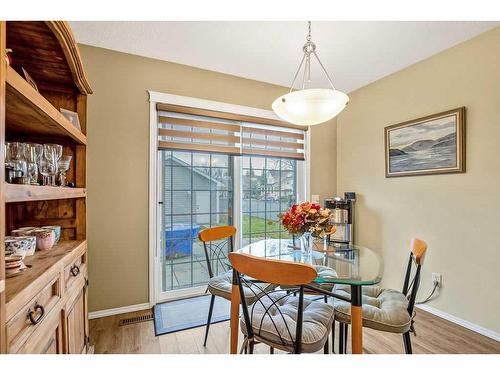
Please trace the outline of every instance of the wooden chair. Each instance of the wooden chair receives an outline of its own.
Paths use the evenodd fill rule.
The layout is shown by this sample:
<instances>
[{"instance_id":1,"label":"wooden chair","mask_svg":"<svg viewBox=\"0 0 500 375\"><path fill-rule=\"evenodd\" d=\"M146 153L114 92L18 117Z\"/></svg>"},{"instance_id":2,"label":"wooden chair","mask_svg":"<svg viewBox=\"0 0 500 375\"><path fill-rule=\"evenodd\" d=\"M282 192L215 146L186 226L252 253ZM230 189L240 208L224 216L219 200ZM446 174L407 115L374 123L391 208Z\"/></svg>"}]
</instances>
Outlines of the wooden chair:
<instances>
[{"instance_id":1,"label":"wooden chair","mask_svg":"<svg viewBox=\"0 0 500 375\"><path fill-rule=\"evenodd\" d=\"M316 270L309 265L258 257L240 253L230 253L229 258L236 273L241 296L245 287L259 293L251 306L246 300L242 300L243 317L240 323L244 336L242 351L252 354L256 343L264 343L270 346L270 352L273 353L275 348L286 351L290 353L315 352L322 349L328 354L328 339L334 316L334 306L321 302L304 299L304 294L310 284L317 276ZM261 284L296 285L297 296L282 290L263 291Z\"/></svg>"},{"instance_id":2,"label":"wooden chair","mask_svg":"<svg viewBox=\"0 0 500 375\"><path fill-rule=\"evenodd\" d=\"M406 354L412 354L412 349L410 333L414 332L413 323L415 301L420 282L420 274L427 248L426 243L419 239L412 239L410 246L410 255L403 285L402 292L389 289L383 289L378 286L363 287L362 292L363 326L382 331L402 334ZM351 320L350 311L350 305L346 302L334 299L335 320L339 322L339 353L344 354L346 349L348 326ZM346 297L350 297L350 287L338 285L335 289L336 294ZM334 331L332 331L332 341L334 342ZM415 265L415 272L412 271Z\"/></svg>"},{"instance_id":3,"label":"wooden chair","mask_svg":"<svg viewBox=\"0 0 500 375\"><path fill-rule=\"evenodd\" d=\"M210 278L208 284L207 289L211 294L211 299L208 313L206 329L203 346L206 346L215 299L216 296L221 297L227 300L231 301L232 279L232 270L229 263L228 256L234 249L234 237L237 229L233 226L219 226L221 227L208 228L201 231L198 235L199 240L203 243L207 266L208 273ZM252 303L255 298L253 292L249 290L245 290L245 296L248 302ZM274 285L263 285L264 290L275 289Z\"/></svg>"}]
</instances>

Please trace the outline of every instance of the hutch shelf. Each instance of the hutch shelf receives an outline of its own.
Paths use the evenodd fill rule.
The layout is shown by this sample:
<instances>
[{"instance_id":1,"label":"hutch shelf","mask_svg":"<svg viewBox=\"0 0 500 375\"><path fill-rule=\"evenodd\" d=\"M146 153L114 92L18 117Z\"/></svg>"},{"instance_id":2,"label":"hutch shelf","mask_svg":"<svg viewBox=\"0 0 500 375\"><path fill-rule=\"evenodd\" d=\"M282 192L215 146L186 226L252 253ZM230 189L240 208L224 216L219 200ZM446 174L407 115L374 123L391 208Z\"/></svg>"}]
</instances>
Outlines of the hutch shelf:
<instances>
[{"instance_id":1,"label":"hutch shelf","mask_svg":"<svg viewBox=\"0 0 500 375\"><path fill-rule=\"evenodd\" d=\"M88 281L87 267L86 212L86 114L87 96L92 92L85 75L79 51L68 23L61 21L1 21L0 26L0 153L0 219L0 353L88 353L92 351L88 331L87 294ZM63 145L63 154L72 156L71 166L67 172L67 180L73 183L75 187L58 187L12 184L5 182L4 150L6 141L53 143ZM21 227L55 225L61 226L61 239L51 250L37 252L32 256L25 258L26 270L14 277L6 278L4 237L14 229ZM80 130L60 113L61 107L79 114ZM30 84L24 75L25 70L36 83L36 88ZM6 56L6 49L11 49L12 62L8 63Z\"/></svg>"}]
</instances>

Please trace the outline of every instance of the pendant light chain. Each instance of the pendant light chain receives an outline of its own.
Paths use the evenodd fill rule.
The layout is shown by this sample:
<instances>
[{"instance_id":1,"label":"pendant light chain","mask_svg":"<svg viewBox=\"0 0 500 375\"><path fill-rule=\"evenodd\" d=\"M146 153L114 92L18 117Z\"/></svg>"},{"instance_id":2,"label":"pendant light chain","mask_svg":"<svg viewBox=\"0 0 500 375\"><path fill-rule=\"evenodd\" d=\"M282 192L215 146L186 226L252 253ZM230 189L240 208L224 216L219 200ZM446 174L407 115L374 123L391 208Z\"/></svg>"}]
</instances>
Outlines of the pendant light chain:
<instances>
[{"instance_id":1,"label":"pendant light chain","mask_svg":"<svg viewBox=\"0 0 500 375\"><path fill-rule=\"evenodd\" d=\"M303 66L304 66L303 76L302 81L302 90L306 88L307 83L311 83L311 53L315 57L323 71L332 89L335 89L333 82L329 75L318 56L316 52L316 47L315 43L310 40L312 39L311 32L311 21L308 21L308 33L306 37L306 42L303 47L304 54L290 86L290 93L294 90L294 86L300 72Z\"/></svg>"}]
</instances>

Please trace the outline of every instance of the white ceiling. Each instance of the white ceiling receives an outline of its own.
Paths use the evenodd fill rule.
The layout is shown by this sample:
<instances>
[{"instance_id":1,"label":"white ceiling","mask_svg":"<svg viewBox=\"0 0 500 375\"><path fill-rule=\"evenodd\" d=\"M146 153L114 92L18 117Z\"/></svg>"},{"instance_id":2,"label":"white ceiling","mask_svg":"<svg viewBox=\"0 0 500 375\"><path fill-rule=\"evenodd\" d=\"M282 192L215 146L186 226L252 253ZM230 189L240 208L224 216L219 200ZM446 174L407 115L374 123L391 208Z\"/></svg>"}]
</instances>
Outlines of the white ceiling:
<instances>
[{"instance_id":1,"label":"white ceiling","mask_svg":"<svg viewBox=\"0 0 500 375\"><path fill-rule=\"evenodd\" d=\"M79 21L71 23L77 41L81 43L173 62L285 86L289 86L302 56L302 48L307 31L307 22L216 22L212 21L172 22L142 22L137 21L123 22L95 22ZM338 89L349 92L401 69L497 26L499 22L375 22L332 21L328 22L312 22L312 40L317 44L317 53L332 77L335 85ZM313 85L327 86L317 64L312 67Z\"/></svg>"}]
</instances>

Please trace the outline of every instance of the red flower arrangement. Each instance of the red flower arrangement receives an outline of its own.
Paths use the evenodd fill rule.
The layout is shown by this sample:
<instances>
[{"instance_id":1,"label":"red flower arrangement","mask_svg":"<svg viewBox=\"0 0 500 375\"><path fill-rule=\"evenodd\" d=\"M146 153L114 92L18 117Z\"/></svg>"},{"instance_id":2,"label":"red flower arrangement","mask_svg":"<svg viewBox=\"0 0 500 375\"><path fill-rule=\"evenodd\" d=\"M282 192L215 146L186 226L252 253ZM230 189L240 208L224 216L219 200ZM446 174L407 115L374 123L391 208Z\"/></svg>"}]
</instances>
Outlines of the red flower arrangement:
<instances>
[{"instance_id":1,"label":"red flower arrangement","mask_svg":"<svg viewBox=\"0 0 500 375\"><path fill-rule=\"evenodd\" d=\"M299 204L295 204L287 211L279 215L283 226L287 229L290 234L295 235L302 235L307 232L309 232L315 237L322 237L335 232L335 228L329 221L331 213L329 209L322 209L320 205L306 201Z\"/></svg>"}]
</instances>

